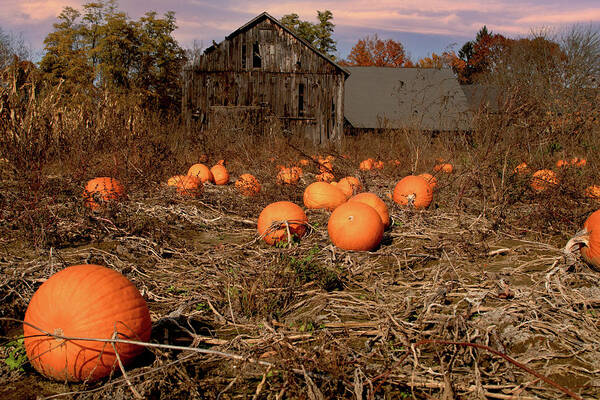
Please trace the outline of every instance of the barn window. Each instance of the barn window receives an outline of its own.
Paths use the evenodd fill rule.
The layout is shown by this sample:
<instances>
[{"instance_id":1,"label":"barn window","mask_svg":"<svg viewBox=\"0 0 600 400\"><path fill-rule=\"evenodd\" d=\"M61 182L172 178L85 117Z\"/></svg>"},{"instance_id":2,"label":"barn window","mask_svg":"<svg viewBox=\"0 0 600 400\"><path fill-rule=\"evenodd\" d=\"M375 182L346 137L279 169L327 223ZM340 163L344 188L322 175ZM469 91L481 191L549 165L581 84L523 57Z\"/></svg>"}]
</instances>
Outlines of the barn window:
<instances>
[{"instance_id":1,"label":"barn window","mask_svg":"<svg viewBox=\"0 0 600 400\"><path fill-rule=\"evenodd\" d=\"M253 68L261 68L261 58L259 46L258 42L254 42L253 45L253 49L252 53L253 59Z\"/></svg>"},{"instance_id":2,"label":"barn window","mask_svg":"<svg viewBox=\"0 0 600 400\"><path fill-rule=\"evenodd\" d=\"M305 87L303 83L300 83L298 89L298 115L303 117L304 113L304 95Z\"/></svg>"},{"instance_id":3,"label":"barn window","mask_svg":"<svg viewBox=\"0 0 600 400\"><path fill-rule=\"evenodd\" d=\"M245 43L244 42L241 46L241 66L244 71L247 67L247 47Z\"/></svg>"}]
</instances>

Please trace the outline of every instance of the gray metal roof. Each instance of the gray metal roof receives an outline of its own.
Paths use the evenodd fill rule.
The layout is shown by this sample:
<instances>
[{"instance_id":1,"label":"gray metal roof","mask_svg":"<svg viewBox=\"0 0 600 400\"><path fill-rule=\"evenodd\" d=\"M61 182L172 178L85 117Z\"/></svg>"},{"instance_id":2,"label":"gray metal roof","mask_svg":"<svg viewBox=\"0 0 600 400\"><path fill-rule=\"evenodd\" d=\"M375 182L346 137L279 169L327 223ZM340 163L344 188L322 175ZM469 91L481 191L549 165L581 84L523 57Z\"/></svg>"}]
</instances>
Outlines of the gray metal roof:
<instances>
[{"instance_id":1,"label":"gray metal roof","mask_svg":"<svg viewBox=\"0 0 600 400\"><path fill-rule=\"evenodd\" d=\"M446 131L451 130L469 130L472 117L465 94L451 70L443 69L368 67L345 67L351 74L345 82L344 109L345 118L354 128L403 128Z\"/></svg>"},{"instance_id":2,"label":"gray metal roof","mask_svg":"<svg viewBox=\"0 0 600 400\"><path fill-rule=\"evenodd\" d=\"M498 112L500 108L499 103L499 92L498 88L492 86L477 84L472 84L470 85L461 85L470 108L473 112L477 112L482 109L486 109L492 112Z\"/></svg>"}]
</instances>

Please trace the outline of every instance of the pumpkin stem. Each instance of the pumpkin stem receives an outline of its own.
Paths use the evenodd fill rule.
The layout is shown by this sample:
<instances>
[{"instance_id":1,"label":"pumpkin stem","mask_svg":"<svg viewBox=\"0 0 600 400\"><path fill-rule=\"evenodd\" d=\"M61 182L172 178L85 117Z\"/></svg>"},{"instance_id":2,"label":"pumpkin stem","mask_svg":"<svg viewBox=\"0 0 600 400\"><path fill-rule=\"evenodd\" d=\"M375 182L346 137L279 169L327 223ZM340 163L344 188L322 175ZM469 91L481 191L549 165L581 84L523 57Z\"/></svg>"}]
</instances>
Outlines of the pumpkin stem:
<instances>
[{"instance_id":1,"label":"pumpkin stem","mask_svg":"<svg viewBox=\"0 0 600 400\"><path fill-rule=\"evenodd\" d=\"M415 193L411 193L411 194L407 196L408 205L412 207L414 206L414 202L416 198L416 194Z\"/></svg>"},{"instance_id":2,"label":"pumpkin stem","mask_svg":"<svg viewBox=\"0 0 600 400\"><path fill-rule=\"evenodd\" d=\"M567 256L573 256L573 252L579 250L583 247L589 246L589 232L584 229L578 232L568 241L563 250L563 253Z\"/></svg>"}]
</instances>

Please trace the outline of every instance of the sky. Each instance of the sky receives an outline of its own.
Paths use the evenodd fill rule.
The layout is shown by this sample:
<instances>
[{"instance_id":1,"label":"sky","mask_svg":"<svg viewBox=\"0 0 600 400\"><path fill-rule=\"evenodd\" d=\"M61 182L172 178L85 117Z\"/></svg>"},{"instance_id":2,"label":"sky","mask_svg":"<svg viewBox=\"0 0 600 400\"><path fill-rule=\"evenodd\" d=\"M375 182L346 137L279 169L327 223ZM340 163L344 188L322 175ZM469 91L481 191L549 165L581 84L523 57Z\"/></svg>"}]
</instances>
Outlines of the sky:
<instances>
[{"instance_id":1,"label":"sky","mask_svg":"<svg viewBox=\"0 0 600 400\"><path fill-rule=\"evenodd\" d=\"M120 0L118 4L119 10L126 12L131 19L137 19L148 11L155 11L160 15L168 11L174 11L178 27L173 35L182 47L190 48L195 45L203 48L211 45L213 40L219 43L227 35L265 10L277 19L286 14L295 13L303 20L316 22L317 10L329 10L333 12L334 38L337 42L337 58L346 58L355 42L366 36L376 34L382 39L391 39L401 42L411 59L415 61L434 52L439 54L448 49L458 50L464 42L473 39L477 31L484 25L494 33L500 33L509 37L523 37L543 29L556 32L565 27L575 24L600 26L600 0L376 0L322 0L314 1L258 0L247 1L235 0ZM81 10L81 5L92 0L0 0L0 27L3 32L22 37L31 48L35 58L40 58L43 53L43 40L52 29L52 25L64 7L69 6Z\"/></svg>"}]
</instances>

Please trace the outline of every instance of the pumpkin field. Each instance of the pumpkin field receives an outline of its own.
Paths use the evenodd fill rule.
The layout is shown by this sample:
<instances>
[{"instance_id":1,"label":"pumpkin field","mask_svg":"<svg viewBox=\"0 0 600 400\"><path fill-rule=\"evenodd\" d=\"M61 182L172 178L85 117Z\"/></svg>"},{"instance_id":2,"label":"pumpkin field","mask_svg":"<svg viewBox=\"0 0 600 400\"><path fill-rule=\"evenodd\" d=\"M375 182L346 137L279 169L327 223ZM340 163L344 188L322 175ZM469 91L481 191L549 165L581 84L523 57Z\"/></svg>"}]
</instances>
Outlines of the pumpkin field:
<instances>
[{"instance_id":1,"label":"pumpkin field","mask_svg":"<svg viewBox=\"0 0 600 400\"><path fill-rule=\"evenodd\" d=\"M245 121L228 121L203 131L185 124L179 116L147 110L136 93L115 93L57 85L35 92L36 81L0 88L0 346L0 399L359 399L600 399L600 277L595 223L600 205L599 114L597 92L562 86L551 90L509 77L501 112L479 111L470 131L423 132L418 129L385 130L345 136L340 142L320 147L294 136L275 118L261 134Z\"/></svg>"},{"instance_id":2,"label":"pumpkin field","mask_svg":"<svg viewBox=\"0 0 600 400\"><path fill-rule=\"evenodd\" d=\"M592 254L585 263L580 253L595 242L576 237L588 216L599 208L600 203L589 187L599 183L597 155L575 144L552 152L544 141L528 153L500 139L395 132L346 138L339 147L321 148L284 136L235 138L216 131L209 146L198 140L190 148L180 149L180 140L151 137L95 156L74 150L62 161L45 162L23 173L27 159L3 160L0 201L0 334L0 399L102 398L407 399L591 399L600 397L600 276ZM52 376L43 353L27 362L26 343L47 342L46 353L66 346L80 320L109 323L108 334L98 339L136 339L149 344L119 347L119 363L107 343L97 347L114 356L103 374L99 375L99 354L85 361L92 367ZM48 315L65 313L60 330L42 333L22 322L34 293L66 267L94 263L138 289L136 300L112 287L104 277L68 279L49 297L32 302L31 321L49 319ZM111 321L121 307L128 314L132 301L146 303L150 319L141 332L128 334L131 323ZM76 365L78 356L62 355L53 364ZM364 192L371 206L347 198ZM406 193L397 184L409 175L412 182ZM261 217L264 208L279 201L280 205ZM547 170L539 180L534 177L536 170Z\"/></svg>"}]
</instances>

